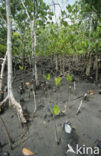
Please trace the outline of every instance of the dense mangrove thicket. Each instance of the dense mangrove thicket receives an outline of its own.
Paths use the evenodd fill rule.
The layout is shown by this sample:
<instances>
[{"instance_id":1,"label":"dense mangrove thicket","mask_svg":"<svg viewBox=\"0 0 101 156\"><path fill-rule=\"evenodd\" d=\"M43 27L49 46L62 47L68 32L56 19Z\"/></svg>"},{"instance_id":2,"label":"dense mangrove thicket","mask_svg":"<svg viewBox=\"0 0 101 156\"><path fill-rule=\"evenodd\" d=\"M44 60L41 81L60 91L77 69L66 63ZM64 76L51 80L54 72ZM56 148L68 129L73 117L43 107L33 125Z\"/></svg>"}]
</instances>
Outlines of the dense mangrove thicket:
<instances>
[{"instance_id":1,"label":"dense mangrove thicket","mask_svg":"<svg viewBox=\"0 0 101 156\"><path fill-rule=\"evenodd\" d=\"M68 62L72 61L71 65L68 67L70 71L73 65L78 68L83 65L82 72L83 70L83 75L90 76L92 75L96 77L96 80L98 80L101 63L100 53L101 51L101 7L100 9L101 3L99 0L95 1L76 1L74 5L67 5L66 10L61 10L61 16L58 21L53 22L52 19L54 13L50 11L49 6L45 4L42 0L38 2L36 0L33 5L33 1L25 1L25 9L23 6L21 1L17 1L13 0L11 4L12 32L12 43L13 63L16 59L16 64L19 63L24 69L25 60L27 60L27 63L31 65L33 62L36 62L35 75L36 79L38 79L37 72L37 64L38 64L37 60L43 58L51 58L51 61L55 66L56 71L63 70L59 72L64 74L68 58L70 58ZM6 33L7 32L6 25L5 2L4 0L0 4L0 18L1 16L0 25L0 57L4 57L6 50L6 42L7 38ZM35 50L35 54L34 58L37 61L31 60L32 54ZM33 42L37 45L32 45ZM31 36L31 30L33 34ZM32 24L34 20L34 25ZM33 27L33 30L30 28ZM33 37L34 34L34 39Z\"/></svg>"}]
</instances>

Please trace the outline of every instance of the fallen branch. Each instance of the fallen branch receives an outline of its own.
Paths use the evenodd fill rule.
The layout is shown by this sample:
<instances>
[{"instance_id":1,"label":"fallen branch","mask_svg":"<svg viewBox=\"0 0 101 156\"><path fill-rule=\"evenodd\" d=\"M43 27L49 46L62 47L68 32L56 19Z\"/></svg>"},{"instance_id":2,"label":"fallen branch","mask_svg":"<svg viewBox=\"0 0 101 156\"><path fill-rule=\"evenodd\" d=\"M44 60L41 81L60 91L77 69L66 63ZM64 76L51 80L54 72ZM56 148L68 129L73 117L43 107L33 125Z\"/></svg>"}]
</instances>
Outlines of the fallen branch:
<instances>
[{"instance_id":1,"label":"fallen branch","mask_svg":"<svg viewBox=\"0 0 101 156\"><path fill-rule=\"evenodd\" d=\"M33 90L34 103L34 113L35 113L37 109L36 102L35 91Z\"/></svg>"}]
</instances>

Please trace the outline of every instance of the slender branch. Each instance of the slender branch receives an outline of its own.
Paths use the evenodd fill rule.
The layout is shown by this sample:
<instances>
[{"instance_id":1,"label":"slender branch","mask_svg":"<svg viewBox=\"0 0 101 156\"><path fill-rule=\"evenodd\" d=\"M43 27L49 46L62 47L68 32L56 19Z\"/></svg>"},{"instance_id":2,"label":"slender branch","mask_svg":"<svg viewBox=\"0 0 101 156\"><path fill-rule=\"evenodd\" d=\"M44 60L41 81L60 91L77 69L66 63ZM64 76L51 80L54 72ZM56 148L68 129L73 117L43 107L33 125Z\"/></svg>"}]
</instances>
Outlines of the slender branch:
<instances>
[{"instance_id":1,"label":"slender branch","mask_svg":"<svg viewBox=\"0 0 101 156\"><path fill-rule=\"evenodd\" d=\"M0 103L0 108L8 99L8 94L5 99L1 102Z\"/></svg>"},{"instance_id":2,"label":"slender branch","mask_svg":"<svg viewBox=\"0 0 101 156\"><path fill-rule=\"evenodd\" d=\"M21 0L21 2L26 12L26 14L29 20L31 20L30 16L26 7L23 1L24 0Z\"/></svg>"}]
</instances>

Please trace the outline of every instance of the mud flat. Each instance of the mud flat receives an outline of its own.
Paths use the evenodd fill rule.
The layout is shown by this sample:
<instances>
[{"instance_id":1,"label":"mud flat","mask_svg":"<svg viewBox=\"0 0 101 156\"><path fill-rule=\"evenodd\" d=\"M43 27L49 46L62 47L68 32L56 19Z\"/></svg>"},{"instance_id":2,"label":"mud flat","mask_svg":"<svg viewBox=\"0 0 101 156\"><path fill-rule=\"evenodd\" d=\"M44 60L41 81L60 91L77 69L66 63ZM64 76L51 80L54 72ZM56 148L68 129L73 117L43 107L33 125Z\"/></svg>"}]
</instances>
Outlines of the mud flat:
<instances>
[{"instance_id":1,"label":"mud flat","mask_svg":"<svg viewBox=\"0 0 101 156\"><path fill-rule=\"evenodd\" d=\"M70 99L68 99L68 86L66 80L63 79L59 87L58 92L58 105L61 112L65 113L61 114L53 119L49 107L50 105L51 109L53 105L56 104L57 99L56 94L56 88L54 85L54 81L53 78L50 82L51 86L47 91L40 87L36 94L37 111L34 115L34 104L33 97L32 93L29 99L28 95L28 91L25 92L23 96L24 100L21 104L24 110L27 110L27 112L30 117L29 122L26 126L22 126L19 120L15 111L11 109L7 109L1 116L5 122L11 137L14 142L12 150L10 147L8 138L3 125L0 120L0 152L9 152L11 156L22 156L22 148L25 147L36 153L35 156L66 156L77 155L71 152L66 154L68 148L68 144L72 146L75 151L75 149L77 144L80 146L94 147L100 145L101 135L101 96L98 92L100 88L100 85L96 85L93 83L82 81L83 80L76 81L76 89L74 92L73 85L73 81L71 84L71 88ZM94 90L94 94L88 96L88 99L83 101L82 105L78 114L76 114L82 98L77 98L90 90ZM16 99L20 102L21 98L19 94L18 87L20 84L20 80L14 82L14 91ZM72 130L71 134L65 133L63 124L67 122L71 123ZM26 82L29 78L29 75L26 75ZM89 155L90 156L90 152Z\"/></svg>"}]
</instances>

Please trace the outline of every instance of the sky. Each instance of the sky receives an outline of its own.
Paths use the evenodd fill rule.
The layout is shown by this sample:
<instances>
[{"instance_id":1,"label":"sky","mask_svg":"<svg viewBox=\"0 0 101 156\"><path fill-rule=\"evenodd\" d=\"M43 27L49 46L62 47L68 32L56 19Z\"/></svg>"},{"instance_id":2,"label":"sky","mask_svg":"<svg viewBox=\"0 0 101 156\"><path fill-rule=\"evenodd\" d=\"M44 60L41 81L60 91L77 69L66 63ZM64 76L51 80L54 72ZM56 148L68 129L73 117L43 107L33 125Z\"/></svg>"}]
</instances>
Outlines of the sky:
<instances>
[{"instance_id":1,"label":"sky","mask_svg":"<svg viewBox=\"0 0 101 156\"><path fill-rule=\"evenodd\" d=\"M45 3L49 5L51 5L54 3L51 1L55 1L53 2L56 3L60 4L60 5L62 9L62 10L66 10L66 7L68 4L73 5L74 4L76 0L48 0L44 0ZM57 4L55 7L55 14L57 16L53 17L53 21L57 21L58 20L60 15L61 15L61 10L59 6ZM51 7L51 8L54 13L54 8L52 5Z\"/></svg>"}]
</instances>

